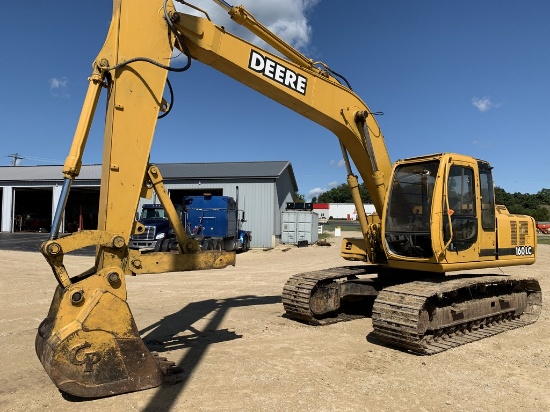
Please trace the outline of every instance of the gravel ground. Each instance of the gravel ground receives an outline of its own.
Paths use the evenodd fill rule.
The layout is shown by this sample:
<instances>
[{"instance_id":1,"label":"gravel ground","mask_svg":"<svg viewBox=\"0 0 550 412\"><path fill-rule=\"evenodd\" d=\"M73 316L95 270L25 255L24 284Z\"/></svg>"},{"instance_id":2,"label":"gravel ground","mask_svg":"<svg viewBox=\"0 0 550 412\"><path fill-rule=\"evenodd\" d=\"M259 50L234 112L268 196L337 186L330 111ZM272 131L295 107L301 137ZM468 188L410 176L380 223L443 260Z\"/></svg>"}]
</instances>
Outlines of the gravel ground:
<instances>
[{"instance_id":1,"label":"gravel ground","mask_svg":"<svg viewBox=\"0 0 550 412\"><path fill-rule=\"evenodd\" d=\"M237 257L237 266L219 270L128 277L128 301L144 340L185 369L183 382L178 385L83 402L66 401L48 378L34 352L34 340L37 326L47 313L56 283L48 266L39 253L1 250L0 293L2 308L0 319L0 409L5 411L72 410L84 408L96 411L368 411L550 411L550 394L547 387L550 376L550 314L546 292L549 288L550 245L540 245L537 263L533 266L505 268L505 273L533 276L542 283L544 306L538 323L428 357L414 355L385 346L371 337L372 327L369 318L319 327L308 326L285 318L280 296L283 285L291 274L347 264L339 257L340 238L330 238L331 247L311 246L304 248L281 246L269 251L253 250ZM94 259L89 256L69 256L66 260L69 273L73 275L90 267Z\"/></svg>"}]
</instances>

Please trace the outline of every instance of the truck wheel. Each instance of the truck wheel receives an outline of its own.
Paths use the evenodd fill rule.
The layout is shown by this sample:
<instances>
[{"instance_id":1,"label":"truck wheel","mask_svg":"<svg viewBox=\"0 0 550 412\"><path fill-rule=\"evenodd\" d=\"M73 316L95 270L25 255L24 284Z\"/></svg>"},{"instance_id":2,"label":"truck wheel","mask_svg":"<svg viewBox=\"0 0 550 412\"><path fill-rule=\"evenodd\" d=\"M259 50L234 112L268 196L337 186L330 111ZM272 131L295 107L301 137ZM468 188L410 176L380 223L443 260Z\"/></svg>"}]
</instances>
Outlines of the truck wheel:
<instances>
[{"instance_id":1,"label":"truck wheel","mask_svg":"<svg viewBox=\"0 0 550 412\"><path fill-rule=\"evenodd\" d=\"M242 247L242 251L245 252L249 250L250 248L250 240L248 236L245 236L244 238L244 242Z\"/></svg>"},{"instance_id":2,"label":"truck wheel","mask_svg":"<svg viewBox=\"0 0 550 412\"><path fill-rule=\"evenodd\" d=\"M172 252L172 253L180 251L179 250L179 245L177 239L169 239L166 243L166 251Z\"/></svg>"},{"instance_id":3,"label":"truck wheel","mask_svg":"<svg viewBox=\"0 0 550 412\"><path fill-rule=\"evenodd\" d=\"M157 240L157 242L155 244L154 251L157 252L161 252L163 247L164 239L159 239L161 240Z\"/></svg>"}]
</instances>

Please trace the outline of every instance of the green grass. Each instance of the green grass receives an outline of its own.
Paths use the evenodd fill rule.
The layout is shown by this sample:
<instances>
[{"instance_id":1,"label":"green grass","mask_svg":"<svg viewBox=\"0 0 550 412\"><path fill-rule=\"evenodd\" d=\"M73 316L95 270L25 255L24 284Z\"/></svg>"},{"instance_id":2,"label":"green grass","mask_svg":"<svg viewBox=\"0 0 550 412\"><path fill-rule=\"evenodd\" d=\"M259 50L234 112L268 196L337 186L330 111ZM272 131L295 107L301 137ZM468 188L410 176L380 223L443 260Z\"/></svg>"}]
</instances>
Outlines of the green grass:
<instances>
[{"instance_id":1,"label":"green grass","mask_svg":"<svg viewBox=\"0 0 550 412\"><path fill-rule=\"evenodd\" d=\"M538 244L543 244L550 245L550 235L539 235L538 238Z\"/></svg>"}]
</instances>

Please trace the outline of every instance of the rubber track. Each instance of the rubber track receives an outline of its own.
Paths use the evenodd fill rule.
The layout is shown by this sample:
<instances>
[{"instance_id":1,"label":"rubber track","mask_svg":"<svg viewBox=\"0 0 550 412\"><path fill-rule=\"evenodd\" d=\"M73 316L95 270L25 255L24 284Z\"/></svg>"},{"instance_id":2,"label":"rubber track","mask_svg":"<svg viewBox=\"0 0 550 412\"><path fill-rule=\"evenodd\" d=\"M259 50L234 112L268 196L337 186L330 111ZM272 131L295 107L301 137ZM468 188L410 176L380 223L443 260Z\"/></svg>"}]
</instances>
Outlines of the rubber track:
<instances>
[{"instance_id":1,"label":"rubber track","mask_svg":"<svg viewBox=\"0 0 550 412\"><path fill-rule=\"evenodd\" d=\"M447 280L442 282L420 281L412 282L389 287L381 291L374 303L372 317L374 334L379 340L418 354L430 355L530 324L536 321L541 309L541 293L537 280L500 276L487 276ZM418 332L418 323L428 299L440 297L458 289L475 287L484 284L520 284L528 294L528 306L523 314L516 316L512 313L496 318L486 317L479 328L473 329L468 321L449 330L442 329L436 332L437 337L431 334L423 335Z\"/></svg>"},{"instance_id":2,"label":"rubber track","mask_svg":"<svg viewBox=\"0 0 550 412\"><path fill-rule=\"evenodd\" d=\"M292 275L283 287L282 302L287 316L293 319L309 323L313 325L324 325L341 321L351 320L362 316L349 315L340 313L320 318L316 317L310 309L310 298L316 286L324 283L328 283L352 276L362 275L366 273L364 267L340 267Z\"/></svg>"}]
</instances>

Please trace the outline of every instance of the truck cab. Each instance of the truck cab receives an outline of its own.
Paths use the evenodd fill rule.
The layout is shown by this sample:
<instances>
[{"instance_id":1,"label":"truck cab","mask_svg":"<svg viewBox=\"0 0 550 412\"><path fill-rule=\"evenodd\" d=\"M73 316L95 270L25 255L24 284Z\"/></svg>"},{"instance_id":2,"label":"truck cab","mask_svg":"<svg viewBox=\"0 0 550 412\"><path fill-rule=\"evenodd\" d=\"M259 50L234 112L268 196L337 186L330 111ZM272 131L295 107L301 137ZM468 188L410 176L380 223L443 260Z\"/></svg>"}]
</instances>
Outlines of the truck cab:
<instances>
[{"instance_id":1,"label":"truck cab","mask_svg":"<svg viewBox=\"0 0 550 412\"><path fill-rule=\"evenodd\" d=\"M161 204L144 204L138 221L146 227L144 233L132 235L128 246L132 249L138 249L142 251L154 251L159 241L172 235L173 231L168 218ZM176 206L176 209L181 220L182 212L181 206Z\"/></svg>"},{"instance_id":2,"label":"truck cab","mask_svg":"<svg viewBox=\"0 0 550 412\"><path fill-rule=\"evenodd\" d=\"M324 212L316 212L318 215L318 224L326 224L328 223L328 219Z\"/></svg>"}]
</instances>

